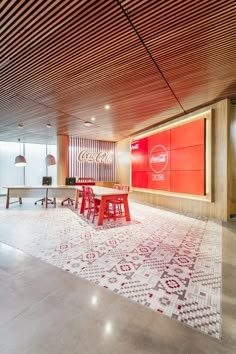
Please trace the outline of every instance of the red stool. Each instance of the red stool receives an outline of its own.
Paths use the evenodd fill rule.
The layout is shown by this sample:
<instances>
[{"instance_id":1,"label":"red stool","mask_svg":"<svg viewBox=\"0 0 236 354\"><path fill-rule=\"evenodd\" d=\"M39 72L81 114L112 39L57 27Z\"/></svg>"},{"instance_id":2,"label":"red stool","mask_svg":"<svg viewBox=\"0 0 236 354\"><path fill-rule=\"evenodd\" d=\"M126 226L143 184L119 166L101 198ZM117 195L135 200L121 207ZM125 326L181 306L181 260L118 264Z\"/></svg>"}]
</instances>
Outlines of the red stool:
<instances>
[{"instance_id":1,"label":"red stool","mask_svg":"<svg viewBox=\"0 0 236 354\"><path fill-rule=\"evenodd\" d=\"M121 196L119 199L118 197L116 201L112 200L107 201L107 211L110 216L115 220L116 218L120 218L125 216L124 206L123 199ZM129 192L130 187L127 185L113 185L116 186L115 189L123 190L124 191Z\"/></svg>"}]
</instances>

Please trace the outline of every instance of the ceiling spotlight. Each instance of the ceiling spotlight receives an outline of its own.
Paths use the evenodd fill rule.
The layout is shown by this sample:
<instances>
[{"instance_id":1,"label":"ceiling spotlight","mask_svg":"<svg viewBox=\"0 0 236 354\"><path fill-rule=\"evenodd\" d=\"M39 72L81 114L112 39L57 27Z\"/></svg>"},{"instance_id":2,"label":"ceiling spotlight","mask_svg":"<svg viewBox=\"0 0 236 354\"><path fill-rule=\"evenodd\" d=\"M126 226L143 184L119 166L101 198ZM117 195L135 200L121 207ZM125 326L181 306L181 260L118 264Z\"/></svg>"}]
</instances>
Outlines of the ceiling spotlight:
<instances>
[{"instance_id":1,"label":"ceiling spotlight","mask_svg":"<svg viewBox=\"0 0 236 354\"><path fill-rule=\"evenodd\" d=\"M86 122L85 120L84 125L89 126L93 125L92 124L91 122L87 121Z\"/></svg>"},{"instance_id":2,"label":"ceiling spotlight","mask_svg":"<svg viewBox=\"0 0 236 354\"><path fill-rule=\"evenodd\" d=\"M22 124L18 124L18 128L21 129L23 129L23 125Z\"/></svg>"},{"instance_id":3,"label":"ceiling spotlight","mask_svg":"<svg viewBox=\"0 0 236 354\"><path fill-rule=\"evenodd\" d=\"M52 126L49 122L46 126L47 128L51 128Z\"/></svg>"},{"instance_id":4,"label":"ceiling spotlight","mask_svg":"<svg viewBox=\"0 0 236 354\"><path fill-rule=\"evenodd\" d=\"M109 110L110 109L110 105L107 104L104 106L106 110Z\"/></svg>"},{"instance_id":5,"label":"ceiling spotlight","mask_svg":"<svg viewBox=\"0 0 236 354\"><path fill-rule=\"evenodd\" d=\"M95 121L96 118L93 116L91 118L92 121Z\"/></svg>"}]
</instances>

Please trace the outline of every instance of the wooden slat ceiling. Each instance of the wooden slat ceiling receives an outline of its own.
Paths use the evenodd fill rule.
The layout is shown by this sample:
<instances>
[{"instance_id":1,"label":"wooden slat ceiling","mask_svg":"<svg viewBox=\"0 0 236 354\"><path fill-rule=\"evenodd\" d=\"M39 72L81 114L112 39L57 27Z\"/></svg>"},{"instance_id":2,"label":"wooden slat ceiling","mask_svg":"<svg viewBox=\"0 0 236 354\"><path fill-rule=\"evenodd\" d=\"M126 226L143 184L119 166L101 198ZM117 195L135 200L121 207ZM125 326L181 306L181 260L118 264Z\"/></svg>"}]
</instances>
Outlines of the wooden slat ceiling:
<instances>
[{"instance_id":1,"label":"wooden slat ceiling","mask_svg":"<svg viewBox=\"0 0 236 354\"><path fill-rule=\"evenodd\" d=\"M0 122L0 141L17 141L20 137L22 142L55 143L57 135L62 134L109 141L118 141L146 128L157 125L164 121L183 115L197 108L227 97L236 99L236 4L235 0L105 0L73 0L1 0L1 43ZM84 125L84 121L90 121L93 115L97 118L90 127ZM110 104L110 110L103 109L105 104ZM51 129L45 128L48 123L52 125ZM23 129L18 128L19 124L23 125Z\"/></svg>"}]
</instances>

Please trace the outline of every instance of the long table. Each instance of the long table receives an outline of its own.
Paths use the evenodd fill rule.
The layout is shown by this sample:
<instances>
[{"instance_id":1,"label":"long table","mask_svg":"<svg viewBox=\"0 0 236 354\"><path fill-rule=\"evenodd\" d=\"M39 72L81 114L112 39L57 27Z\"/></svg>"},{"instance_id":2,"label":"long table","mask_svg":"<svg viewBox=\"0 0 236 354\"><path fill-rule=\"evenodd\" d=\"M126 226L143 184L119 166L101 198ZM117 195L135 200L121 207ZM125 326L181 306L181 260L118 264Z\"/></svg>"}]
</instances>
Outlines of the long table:
<instances>
[{"instance_id":1,"label":"long table","mask_svg":"<svg viewBox=\"0 0 236 354\"><path fill-rule=\"evenodd\" d=\"M22 205L22 198L45 198L45 207L47 208L49 203L48 200L49 198L53 198L54 207L56 207L56 198L68 198L75 199L75 208L78 208L79 196L81 189L79 186L75 186L55 185L48 186L12 186L4 187L8 189L7 190L6 204L6 208L9 208L9 204L13 203L18 202ZM18 201L10 201L11 198L18 198Z\"/></svg>"},{"instance_id":2,"label":"long table","mask_svg":"<svg viewBox=\"0 0 236 354\"><path fill-rule=\"evenodd\" d=\"M131 220L130 216L128 200L128 192L111 188L95 186L90 186L93 190L95 197L101 199L101 203L100 205L98 217L98 221L97 225L102 225L103 223L106 206L107 201L114 201L114 202L121 198L123 199L124 209L126 221L130 221ZM83 197L82 199L80 213L83 214L84 209L85 205L85 201Z\"/></svg>"}]
</instances>

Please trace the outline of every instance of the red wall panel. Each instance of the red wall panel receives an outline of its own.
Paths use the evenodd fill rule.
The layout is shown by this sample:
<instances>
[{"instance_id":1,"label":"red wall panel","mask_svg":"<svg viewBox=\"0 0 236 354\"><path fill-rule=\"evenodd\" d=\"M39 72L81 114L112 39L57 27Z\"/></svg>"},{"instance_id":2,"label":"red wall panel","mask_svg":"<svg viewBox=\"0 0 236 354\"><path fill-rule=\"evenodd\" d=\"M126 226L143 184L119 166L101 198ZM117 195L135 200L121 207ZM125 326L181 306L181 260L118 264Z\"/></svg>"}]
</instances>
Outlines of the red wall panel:
<instances>
[{"instance_id":1,"label":"red wall panel","mask_svg":"<svg viewBox=\"0 0 236 354\"><path fill-rule=\"evenodd\" d=\"M148 139L147 137L145 138L139 139L132 142L131 147L131 154L134 155L141 155L148 154Z\"/></svg>"},{"instance_id":2,"label":"red wall panel","mask_svg":"<svg viewBox=\"0 0 236 354\"><path fill-rule=\"evenodd\" d=\"M133 187L142 188L148 188L148 176L146 172L146 171L144 172L132 172L132 185Z\"/></svg>"},{"instance_id":3,"label":"red wall panel","mask_svg":"<svg viewBox=\"0 0 236 354\"><path fill-rule=\"evenodd\" d=\"M200 119L193 122L185 124L170 130L171 148L173 150L178 148L197 145L204 144L204 140L205 136L204 129L205 121L204 119Z\"/></svg>"},{"instance_id":4,"label":"red wall panel","mask_svg":"<svg viewBox=\"0 0 236 354\"><path fill-rule=\"evenodd\" d=\"M170 150L170 130L167 130L160 133L155 134L148 137L148 152L150 153L153 148L156 147L155 150L158 151L158 146L161 151L163 149L160 147L164 146L166 150Z\"/></svg>"},{"instance_id":5,"label":"red wall panel","mask_svg":"<svg viewBox=\"0 0 236 354\"><path fill-rule=\"evenodd\" d=\"M185 193L190 194L200 195L204 195L204 171L202 170L200 171L171 171L170 176L170 188L171 192Z\"/></svg>"},{"instance_id":6,"label":"red wall panel","mask_svg":"<svg viewBox=\"0 0 236 354\"><path fill-rule=\"evenodd\" d=\"M132 171L147 171L148 167L148 155L133 155L132 153L131 157L132 165Z\"/></svg>"},{"instance_id":7,"label":"red wall panel","mask_svg":"<svg viewBox=\"0 0 236 354\"><path fill-rule=\"evenodd\" d=\"M156 173L160 173L162 172L170 169L170 152L166 150L166 149L164 146L160 145L156 145L151 151L149 155L148 168L149 171L152 171Z\"/></svg>"},{"instance_id":8,"label":"red wall panel","mask_svg":"<svg viewBox=\"0 0 236 354\"><path fill-rule=\"evenodd\" d=\"M171 170L204 170L204 155L205 157L204 149L204 145L199 145L197 146L187 147L171 151Z\"/></svg>"},{"instance_id":9,"label":"red wall panel","mask_svg":"<svg viewBox=\"0 0 236 354\"><path fill-rule=\"evenodd\" d=\"M170 191L170 173L169 171L161 174L157 174L149 172L148 173L148 188L151 189L157 190Z\"/></svg>"}]
</instances>

